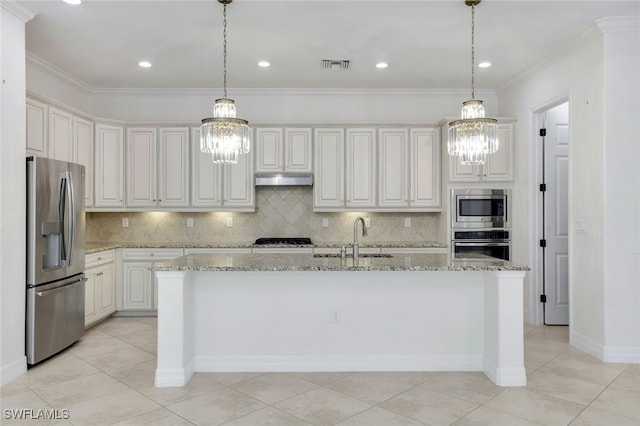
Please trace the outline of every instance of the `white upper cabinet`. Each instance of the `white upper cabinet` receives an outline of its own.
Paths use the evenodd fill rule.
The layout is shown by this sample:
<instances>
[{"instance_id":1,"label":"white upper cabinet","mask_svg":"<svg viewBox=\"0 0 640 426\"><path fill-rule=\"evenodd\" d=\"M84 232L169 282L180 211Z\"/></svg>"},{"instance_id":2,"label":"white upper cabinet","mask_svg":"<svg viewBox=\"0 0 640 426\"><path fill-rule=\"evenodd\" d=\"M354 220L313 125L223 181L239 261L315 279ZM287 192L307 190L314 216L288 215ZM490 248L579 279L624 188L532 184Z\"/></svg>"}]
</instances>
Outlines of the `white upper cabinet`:
<instances>
[{"instance_id":1,"label":"white upper cabinet","mask_svg":"<svg viewBox=\"0 0 640 426\"><path fill-rule=\"evenodd\" d=\"M94 136L93 123L78 117L73 117L73 144L74 158L75 162L85 166L85 207L89 208L93 206L94 169Z\"/></svg>"},{"instance_id":2,"label":"white upper cabinet","mask_svg":"<svg viewBox=\"0 0 640 426\"><path fill-rule=\"evenodd\" d=\"M345 208L344 188L345 184L344 156L345 157L344 128L316 128L314 131L314 185L313 189L314 197L314 209L333 208Z\"/></svg>"},{"instance_id":3,"label":"white upper cabinet","mask_svg":"<svg viewBox=\"0 0 640 426\"><path fill-rule=\"evenodd\" d=\"M26 151L28 155L33 155L43 157L47 157L47 135L48 105L29 98L26 98L26 122L27 126L26 133Z\"/></svg>"},{"instance_id":4,"label":"white upper cabinet","mask_svg":"<svg viewBox=\"0 0 640 426\"><path fill-rule=\"evenodd\" d=\"M158 205L168 207L189 207L189 128L161 128L159 132L159 143L160 145L158 175Z\"/></svg>"},{"instance_id":5,"label":"white upper cabinet","mask_svg":"<svg viewBox=\"0 0 640 426\"><path fill-rule=\"evenodd\" d=\"M124 131L122 127L98 123L95 126L95 196L94 205L97 208L124 208Z\"/></svg>"},{"instance_id":6,"label":"white upper cabinet","mask_svg":"<svg viewBox=\"0 0 640 426\"><path fill-rule=\"evenodd\" d=\"M409 151L409 130L406 128L381 128L379 131L379 207L407 207L409 204L409 163L408 159Z\"/></svg>"},{"instance_id":7,"label":"white upper cabinet","mask_svg":"<svg viewBox=\"0 0 640 426\"><path fill-rule=\"evenodd\" d=\"M251 153L238 155L238 164L219 164L213 163L211 154L201 153L199 139L200 133L199 128L191 128L192 137L191 152L192 165L191 170L191 208L206 208L216 210L249 211L255 211L254 162L254 155L255 145L252 144Z\"/></svg>"},{"instance_id":8,"label":"white upper cabinet","mask_svg":"<svg viewBox=\"0 0 640 426\"><path fill-rule=\"evenodd\" d=\"M49 144L49 152L48 157L58 160L74 162L73 147L73 114L54 107L49 107L48 128Z\"/></svg>"},{"instance_id":9,"label":"white upper cabinet","mask_svg":"<svg viewBox=\"0 0 640 426\"><path fill-rule=\"evenodd\" d=\"M440 140L438 128L412 128L410 131L410 194L409 201L410 207L441 209L441 194L440 163L441 159L440 150Z\"/></svg>"},{"instance_id":10,"label":"white upper cabinet","mask_svg":"<svg viewBox=\"0 0 640 426\"><path fill-rule=\"evenodd\" d=\"M255 209L255 193L253 165L253 157L251 153L239 155L237 164L225 164L223 167L223 175L224 189L222 206L232 209Z\"/></svg>"},{"instance_id":11,"label":"white upper cabinet","mask_svg":"<svg viewBox=\"0 0 640 426\"><path fill-rule=\"evenodd\" d=\"M157 133L155 128L127 128L126 153L126 163L127 167L126 182L126 200L127 207L155 207L157 203L156 160Z\"/></svg>"},{"instance_id":12,"label":"white upper cabinet","mask_svg":"<svg viewBox=\"0 0 640 426\"><path fill-rule=\"evenodd\" d=\"M346 131L346 163L345 167L346 177L346 206L354 208L368 208L376 206L376 134L375 128L348 128Z\"/></svg>"},{"instance_id":13,"label":"white upper cabinet","mask_svg":"<svg viewBox=\"0 0 640 426\"><path fill-rule=\"evenodd\" d=\"M189 206L189 180L189 140L187 128L162 128L158 131L154 128L128 128L127 133L127 150L126 154L127 170L127 207L137 207L146 208L165 207L172 208Z\"/></svg>"},{"instance_id":14,"label":"white upper cabinet","mask_svg":"<svg viewBox=\"0 0 640 426\"><path fill-rule=\"evenodd\" d=\"M285 171L296 172L312 172L312 129L308 128L285 128L284 135L284 163Z\"/></svg>"},{"instance_id":15,"label":"white upper cabinet","mask_svg":"<svg viewBox=\"0 0 640 426\"><path fill-rule=\"evenodd\" d=\"M198 208L213 208L222 206L222 166L213 162L211 154L203 153L200 149L200 128L191 128L191 135L192 142L191 149L191 206Z\"/></svg>"},{"instance_id":16,"label":"white upper cabinet","mask_svg":"<svg viewBox=\"0 0 640 426\"><path fill-rule=\"evenodd\" d=\"M313 131L309 128L256 128L256 172L311 172L312 168L311 156L312 149L311 136Z\"/></svg>"},{"instance_id":17,"label":"white upper cabinet","mask_svg":"<svg viewBox=\"0 0 640 426\"><path fill-rule=\"evenodd\" d=\"M496 153L488 155L486 165L462 165L454 156L449 156L449 182L507 182L513 180L513 161L514 139L514 124L510 123L498 123L498 130L499 148ZM446 153L447 139L446 124L443 128L444 141L443 146Z\"/></svg>"}]
</instances>

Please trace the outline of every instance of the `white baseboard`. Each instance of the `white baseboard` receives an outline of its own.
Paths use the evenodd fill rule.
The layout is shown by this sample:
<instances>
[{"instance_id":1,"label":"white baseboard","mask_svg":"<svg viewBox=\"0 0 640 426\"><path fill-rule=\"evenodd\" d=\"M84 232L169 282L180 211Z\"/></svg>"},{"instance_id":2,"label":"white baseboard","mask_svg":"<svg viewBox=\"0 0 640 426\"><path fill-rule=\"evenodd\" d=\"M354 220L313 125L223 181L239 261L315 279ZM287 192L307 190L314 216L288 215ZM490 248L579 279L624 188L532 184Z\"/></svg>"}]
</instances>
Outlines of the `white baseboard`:
<instances>
[{"instance_id":1,"label":"white baseboard","mask_svg":"<svg viewBox=\"0 0 640 426\"><path fill-rule=\"evenodd\" d=\"M526 370L524 366L515 368L500 368L485 358L483 368L483 373L498 386L526 386L527 382Z\"/></svg>"},{"instance_id":2,"label":"white baseboard","mask_svg":"<svg viewBox=\"0 0 640 426\"><path fill-rule=\"evenodd\" d=\"M0 367L0 386L3 386L9 383L24 374L27 370L26 356L23 356L7 364Z\"/></svg>"},{"instance_id":3,"label":"white baseboard","mask_svg":"<svg viewBox=\"0 0 640 426\"><path fill-rule=\"evenodd\" d=\"M193 358L194 371L199 372L324 372L347 371L482 371L482 356L466 356L298 356L197 356Z\"/></svg>"},{"instance_id":4,"label":"white baseboard","mask_svg":"<svg viewBox=\"0 0 640 426\"><path fill-rule=\"evenodd\" d=\"M606 345L603 349L604 354L603 361L613 363L627 363L640 364L640 347L607 346Z\"/></svg>"},{"instance_id":5,"label":"white baseboard","mask_svg":"<svg viewBox=\"0 0 640 426\"><path fill-rule=\"evenodd\" d=\"M194 372L193 363L190 363L182 369L156 369L155 376L155 387L178 387L185 386L192 376Z\"/></svg>"},{"instance_id":6,"label":"white baseboard","mask_svg":"<svg viewBox=\"0 0 640 426\"><path fill-rule=\"evenodd\" d=\"M573 346L582 351L602 361L603 361L604 357L604 351L602 345L570 329L570 336L569 343Z\"/></svg>"}]
</instances>

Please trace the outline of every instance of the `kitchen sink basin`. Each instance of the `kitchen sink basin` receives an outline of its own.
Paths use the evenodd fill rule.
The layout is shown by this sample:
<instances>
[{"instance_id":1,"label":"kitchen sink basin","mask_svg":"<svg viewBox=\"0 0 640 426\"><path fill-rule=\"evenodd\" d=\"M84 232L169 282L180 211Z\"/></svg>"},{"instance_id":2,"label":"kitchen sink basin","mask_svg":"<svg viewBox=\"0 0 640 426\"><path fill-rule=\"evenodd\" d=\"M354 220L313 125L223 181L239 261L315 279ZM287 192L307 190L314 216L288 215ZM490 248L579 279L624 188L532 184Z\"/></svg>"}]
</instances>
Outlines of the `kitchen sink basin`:
<instances>
[{"instance_id":1,"label":"kitchen sink basin","mask_svg":"<svg viewBox=\"0 0 640 426\"><path fill-rule=\"evenodd\" d=\"M362 258L390 258L394 257L390 254L380 253L368 253L364 254L360 254L359 257ZM340 258L341 256L340 254L336 253L331 253L327 254L314 254L313 257L316 258ZM351 258L353 257L351 253L348 253L346 257Z\"/></svg>"}]
</instances>

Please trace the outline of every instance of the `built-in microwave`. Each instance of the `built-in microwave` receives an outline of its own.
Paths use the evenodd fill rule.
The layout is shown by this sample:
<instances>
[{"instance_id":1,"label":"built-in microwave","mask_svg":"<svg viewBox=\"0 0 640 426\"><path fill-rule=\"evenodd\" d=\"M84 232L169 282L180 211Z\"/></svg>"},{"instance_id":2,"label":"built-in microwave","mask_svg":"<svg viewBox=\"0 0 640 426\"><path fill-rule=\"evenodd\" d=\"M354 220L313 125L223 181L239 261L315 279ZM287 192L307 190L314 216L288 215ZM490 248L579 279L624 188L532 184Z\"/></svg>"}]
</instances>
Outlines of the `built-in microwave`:
<instances>
[{"instance_id":1,"label":"built-in microwave","mask_svg":"<svg viewBox=\"0 0 640 426\"><path fill-rule=\"evenodd\" d=\"M477 228L511 228L510 213L511 190L505 189L489 189L476 188L472 189L451 189L451 229Z\"/></svg>"}]
</instances>

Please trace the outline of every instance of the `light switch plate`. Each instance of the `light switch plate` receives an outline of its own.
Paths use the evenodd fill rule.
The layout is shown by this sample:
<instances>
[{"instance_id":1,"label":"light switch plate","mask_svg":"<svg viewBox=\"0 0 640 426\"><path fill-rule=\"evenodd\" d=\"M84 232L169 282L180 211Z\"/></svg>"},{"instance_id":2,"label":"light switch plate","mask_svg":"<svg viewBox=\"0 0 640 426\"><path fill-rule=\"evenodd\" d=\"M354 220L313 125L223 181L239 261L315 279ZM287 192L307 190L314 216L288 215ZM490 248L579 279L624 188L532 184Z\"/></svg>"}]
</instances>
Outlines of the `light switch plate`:
<instances>
[{"instance_id":1,"label":"light switch plate","mask_svg":"<svg viewBox=\"0 0 640 426\"><path fill-rule=\"evenodd\" d=\"M410 228L411 226L411 218L409 217L405 217L404 220L404 227Z\"/></svg>"},{"instance_id":2,"label":"light switch plate","mask_svg":"<svg viewBox=\"0 0 640 426\"><path fill-rule=\"evenodd\" d=\"M328 218L323 218L322 221L322 227L326 228L330 225L329 224Z\"/></svg>"},{"instance_id":3,"label":"light switch plate","mask_svg":"<svg viewBox=\"0 0 640 426\"><path fill-rule=\"evenodd\" d=\"M229 227L233 227L233 217L228 217L226 222L226 226Z\"/></svg>"},{"instance_id":4,"label":"light switch plate","mask_svg":"<svg viewBox=\"0 0 640 426\"><path fill-rule=\"evenodd\" d=\"M122 218L122 220L121 224L122 228L128 228L129 226L129 219L125 217L126 218Z\"/></svg>"},{"instance_id":5,"label":"light switch plate","mask_svg":"<svg viewBox=\"0 0 640 426\"><path fill-rule=\"evenodd\" d=\"M189 227L193 227L194 225L194 219L192 217L188 217L187 220L186 226Z\"/></svg>"},{"instance_id":6,"label":"light switch plate","mask_svg":"<svg viewBox=\"0 0 640 426\"><path fill-rule=\"evenodd\" d=\"M365 217L364 219L365 223L365 226L368 228L372 227L371 226L371 219L369 217Z\"/></svg>"}]
</instances>

